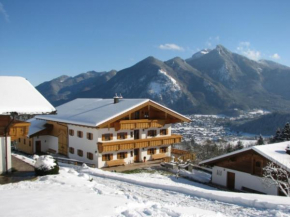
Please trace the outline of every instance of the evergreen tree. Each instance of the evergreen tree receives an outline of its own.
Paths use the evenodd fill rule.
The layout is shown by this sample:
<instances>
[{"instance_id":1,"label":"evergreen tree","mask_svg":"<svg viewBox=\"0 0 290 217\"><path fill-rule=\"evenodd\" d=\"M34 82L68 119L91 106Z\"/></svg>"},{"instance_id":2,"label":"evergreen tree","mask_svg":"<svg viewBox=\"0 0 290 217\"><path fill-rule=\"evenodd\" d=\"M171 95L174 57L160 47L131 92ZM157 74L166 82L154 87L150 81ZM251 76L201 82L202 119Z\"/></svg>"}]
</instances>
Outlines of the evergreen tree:
<instances>
[{"instance_id":1,"label":"evergreen tree","mask_svg":"<svg viewBox=\"0 0 290 217\"><path fill-rule=\"evenodd\" d=\"M290 124L288 123L286 123L282 133L282 138L285 142L285 140L289 141L290 137Z\"/></svg>"},{"instance_id":2,"label":"evergreen tree","mask_svg":"<svg viewBox=\"0 0 290 217\"><path fill-rule=\"evenodd\" d=\"M263 139L262 135L260 135L257 141L257 145L264 145L264 137Z\"/></svg>"},{"instance_id":3,"label":"evergreen tree","mask_svg":"<svg viewBox=\"0 0 290 217\"><path fill-rule=\"evenodd\" d=\"M244 147L243 143L239 140L237 143L237 144L235 148L237 150L243 149Z\"/></svg>"}]
</instances>

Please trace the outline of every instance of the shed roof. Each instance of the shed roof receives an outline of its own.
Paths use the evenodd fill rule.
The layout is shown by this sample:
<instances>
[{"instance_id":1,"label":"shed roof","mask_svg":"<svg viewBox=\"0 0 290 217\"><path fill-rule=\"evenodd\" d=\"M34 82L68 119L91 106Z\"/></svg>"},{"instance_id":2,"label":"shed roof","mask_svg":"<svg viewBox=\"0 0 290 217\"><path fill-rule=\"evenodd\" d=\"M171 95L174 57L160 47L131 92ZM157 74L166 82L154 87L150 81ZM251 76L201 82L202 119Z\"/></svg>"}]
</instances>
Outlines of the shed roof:
<instances>
[{"instance_id":1,"label":"shed roof","mask_svg":"<svg viewBox=\"0 0 290 217\"><path fill-rule=\"evenodd\" d=\"M171 112L173 112L178 116L189 121L191 120L182 115L163 106L148 99L120 99L118 103L114 103L113 99L79 98L57 107L57 111L58 111L56 115L44 115L36 116L37 119L47 120L66 123L95 127L123 114L131 110L148 102L152 102L159 106L161 106Z\"/></svg>"},{"instance_id":2,"label":"shed roof","mask_svg":"<svg viewBox=\"0 0 290 217\"><path fill-rule=\"evenodd\" d=\"M289 171L290 171L290 155L286 153L286 148L290 143L288 140L287 142L275 143L274 144L258 145L246 148L226 154L219 156L206 160L200 162L199 164L205 164L220 160L227 157L231 156L251 150L255 151L256 152L271 161L283 167Z\"/></svg>"},{"instance_id":3,"label":"shed roof","mask_svg":"<svg viewBox=\"0 0 290 217\"><path fill-rule=\"evenodd\" d=\"M29 81L22 77L12 76L0 76L0 115L8 115L15 111L18 114L48 114L52 113L56 111L54 107L33 87Z\"/></svg>"}]
</instances>

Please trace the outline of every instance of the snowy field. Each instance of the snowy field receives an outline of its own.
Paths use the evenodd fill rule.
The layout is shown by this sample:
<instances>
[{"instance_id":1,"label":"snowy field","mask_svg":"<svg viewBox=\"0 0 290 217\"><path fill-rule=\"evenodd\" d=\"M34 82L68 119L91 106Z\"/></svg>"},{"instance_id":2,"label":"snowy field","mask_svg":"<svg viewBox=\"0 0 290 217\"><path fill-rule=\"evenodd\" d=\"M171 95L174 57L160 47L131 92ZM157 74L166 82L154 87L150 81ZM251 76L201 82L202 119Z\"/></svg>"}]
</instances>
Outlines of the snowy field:
<instances>
[{"instance_id":1,"label":"snowy field","mask_svg":"<svg viewBox=\"0 0 290 217\"><path fill-rule=\"evenodd\" d=\"M282 197L252 194L236 193L221 191L211 187L186 180L181 178L177 179L173 176L165 176L158 174L141 173L135 174L124 174L108 172L97 169L89 168L85 166L79 167L62 164L59 175L55 175L40 177L33 181L25 181L13 184L0 185L0 216L18 216L36 217L43 216L57 216L61 217L72 216L124 216L128 217L143 216L290 216L290 198ZM29 163L33 164L32 160L21 156Z\"/></svg>"}]
</instances>

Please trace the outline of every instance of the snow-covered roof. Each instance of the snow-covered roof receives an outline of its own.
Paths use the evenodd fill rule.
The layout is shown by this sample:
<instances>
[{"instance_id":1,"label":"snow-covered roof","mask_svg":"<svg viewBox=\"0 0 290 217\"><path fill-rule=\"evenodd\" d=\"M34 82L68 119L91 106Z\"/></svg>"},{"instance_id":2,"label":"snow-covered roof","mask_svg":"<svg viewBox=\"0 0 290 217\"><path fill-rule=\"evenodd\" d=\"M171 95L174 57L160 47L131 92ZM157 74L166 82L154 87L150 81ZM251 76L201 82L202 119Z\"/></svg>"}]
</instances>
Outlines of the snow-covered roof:
<instances>
[{"instance_id":1,"label":"snow-covered roof","mask_svg":"<svg viewBox=\"0 0 290 217\"><path fill-rule=\"evenodd\" d=\"M30 123L29 130L28 134L27 135L28 137L45 129L45 127L46 121L42 120L37 120L34 118L28 120L25 122L29 122Z\"/></svg>"},{"instance_id":2,"label":"snow-covered roof","mask_svg":"<svg viewBox=\"0 0 290 217\"><path fill-rule=\"evenodd\" d=\"M0 115L8 115L13 112L20 114L49 114L56 111L54 107L33 87L29 81L22 77L10 76L0 76Z\"/></svg>"},{"instance_id":3,"label":"snow-covered roof","mask_svg":"<svg viewBox=\"0 0 290 217\"><path fill-rule=\"evenodd\" d=\"M35 117L38 119L47 120L60 122L88 126L95 127L110 120L143 104L150 101L180 116L189 120L189 119L182 115L159 104L155 102L148 99L120 99L119 102L114 104L113 99L79 98L57 107L57 115L40 115Z\"/></svg>"},{"instance_id":4,"label":"snow-covered roof","mask_svg":"<svg viewBox=\"0 0 290 217\"><path fill-rule=\"evenodd\" d=\"M203 164L208 163L227 157L241 153L247 151L252 150L256 152L271 161L280 165L290 171L290 155L286 153L285 148L286 150L287 145L290 145L290 141L286 141L288 142L274 143L275 144L258 145L246 148L216 157L206 160L200 162L199 164Z\"/></svg>"}]
</instances>

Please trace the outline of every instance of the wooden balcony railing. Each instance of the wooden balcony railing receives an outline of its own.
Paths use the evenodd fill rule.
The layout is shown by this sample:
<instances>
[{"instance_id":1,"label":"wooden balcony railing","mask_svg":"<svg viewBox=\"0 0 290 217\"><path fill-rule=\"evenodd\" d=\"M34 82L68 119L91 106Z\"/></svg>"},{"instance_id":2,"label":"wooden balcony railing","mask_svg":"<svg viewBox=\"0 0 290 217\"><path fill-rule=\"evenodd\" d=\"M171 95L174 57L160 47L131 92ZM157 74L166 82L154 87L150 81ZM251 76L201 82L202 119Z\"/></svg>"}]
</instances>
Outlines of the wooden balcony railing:
<instances>
[{"instance_id":1,"label":"wooden balcony railing","mask_svg":"<svg viewBox=\"0 0 290 217\"><path fill-rule=\"evenodd\" d=\"M139 129L156 128L160 128L164 126L165 124L165 120L152 120L144 119L140 119L138 120L122 120L114 124L114 127L116 131L121 130L126 130Z\"/></svg>"},{"instance_id":2,"label":"wooden balcony railing","mask_svg":"<svg viewBox=\"0 0 290 217\"><path fill-rule=\"evenodd\" d=\"M123 150L133 149L149 147L164 145L167 145L175 143L180 143L183 136L179 135L170 135L172 136L167 136L151 138L146 139L130 140L121 141L107 142L99 142L98 145L98 150L100 153L105 152L109 152Z\"/></svg>"}]
</instances>

